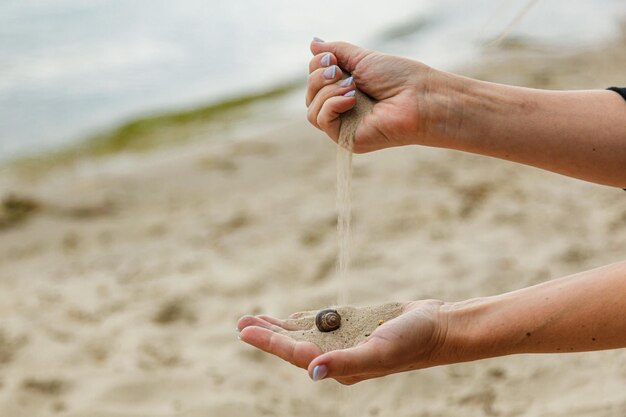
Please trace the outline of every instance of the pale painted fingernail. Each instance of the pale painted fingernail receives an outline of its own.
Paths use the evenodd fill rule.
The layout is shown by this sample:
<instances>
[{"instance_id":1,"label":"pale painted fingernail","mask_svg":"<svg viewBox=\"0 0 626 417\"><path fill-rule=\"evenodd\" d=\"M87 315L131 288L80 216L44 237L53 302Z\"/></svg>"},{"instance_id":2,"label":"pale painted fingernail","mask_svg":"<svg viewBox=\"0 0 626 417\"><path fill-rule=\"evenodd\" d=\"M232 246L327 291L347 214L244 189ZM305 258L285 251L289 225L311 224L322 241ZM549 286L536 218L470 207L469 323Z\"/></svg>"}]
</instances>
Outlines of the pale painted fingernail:
<instances>
[{"instance_id":1,"label":"pale painted fingernail","mask_svg":"<svg viewBox=\"0 0 626 417\"><path fill-rule=\"evenodd\" d=\"M327 376L328 370L327 366L325 365L319 365L314 367L313 374L313 379L314 381L318 381L323 379Z\"/></svg>"},{"instance_id":2,"label":"pale painted fingernail","mask_svg":"<svg viewBox=\"0 0 626 417\"><path fill-rule=\"evenodd\" d=\"M330 53L326 53L321 59L320 61L323 66L325 66L325 67L330 65L331 58L331 54Z\"/></svg>"},{"instance_id":3,"label":"pale painted fingernail","mask_svg":"<svg viewBox=\"0 0 626 417\"><path fill-rule=\"evenodd\" d=\"M354 97L356 92L355 90L352 90L344 94L344 97Z\"/></svg>"},{"instance_id":4,"label":"pale painted fingernail","mask_svg":"<svg viewBox=\"0 0 626 417\"><path fill-rule=\"evenodd\" d=\"M353 81L353 77L351 76L341 81L339 85L341 86L339 87L347 87L351 85Z\"/></svg>"},{"instance_id":5,"label":"pale painted fingernail","mask_svg":"<svg viewBox=\"0 0 626 417\"><path fill-rule=\"evenodd\" d=\"M315 42L322 43L326 42L322 39L317 37L313 37L313 41Z\"/></svg>"},{"instance_id":6,"label":"pale painted fingernail","mask_svg":"<svg viewBox=\"0 0 626 417\"><path fill-rule=\"evenodd\" d=\"M332 79L335 77L336 73L336 69L337 69L336 65L332 65L324 70L323 74L324 78L328 79Z\"/></svg>"}]
</instances>

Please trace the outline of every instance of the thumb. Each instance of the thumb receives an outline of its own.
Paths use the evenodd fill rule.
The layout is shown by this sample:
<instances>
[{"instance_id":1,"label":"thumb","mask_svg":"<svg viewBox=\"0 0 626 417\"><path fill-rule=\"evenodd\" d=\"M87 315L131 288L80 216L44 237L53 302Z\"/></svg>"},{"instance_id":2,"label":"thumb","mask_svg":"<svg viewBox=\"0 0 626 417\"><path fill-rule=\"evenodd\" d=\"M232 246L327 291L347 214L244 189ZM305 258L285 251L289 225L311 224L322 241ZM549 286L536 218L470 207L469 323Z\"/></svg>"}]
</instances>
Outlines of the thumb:
<instances>
[{"instance_id":1,"label":"thumb","mask_svg":"<svg viewBox=\"0 0 626 417\"><path fill-rule=\"evenodd\" d=\"M315 39L317 40L312 41L310 46L311 52L315 55L325 52L329 52L335 55L338 64L340 68L351 73L353 72L361 60L373 52L373 51L356 46L346 42L325 42Z\"/></svg>"},{"instance_id":2,"label":"thumb","mask_svg":"<svg viewBox=\"0 0 626 417\"><path fill-rule=\"evenodd\" d=\"M317 357L308 365L308 372L311 378L316 381L327 378L348 377L372 372L384 364L381 346L378 338L372 338L366 342L351 348L328 352Z\"/></svg>"}]
</instances>

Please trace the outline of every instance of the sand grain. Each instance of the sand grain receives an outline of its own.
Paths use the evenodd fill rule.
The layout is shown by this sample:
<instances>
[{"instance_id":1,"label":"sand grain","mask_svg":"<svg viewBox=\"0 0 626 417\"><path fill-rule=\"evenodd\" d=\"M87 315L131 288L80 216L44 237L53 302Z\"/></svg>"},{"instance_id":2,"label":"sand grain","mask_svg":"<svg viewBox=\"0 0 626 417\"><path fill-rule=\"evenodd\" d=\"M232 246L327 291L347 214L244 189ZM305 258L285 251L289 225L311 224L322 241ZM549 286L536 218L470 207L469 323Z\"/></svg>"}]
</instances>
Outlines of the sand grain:
<instances>
[{"instance_id":1,"label":"sand grain","mask_svg":"<svg viewBox=\"0 0 626 417\"><path fill-rule=\"evenodd\" d=\"M335 307L342 319L340 328L331 332L320 332L315 325L315 312L311 312L291 322L302 329L299 330L284 332L295 340L312 342L319 347L323 352L354 347L371 335L380 325L380 321L388 322L402 313L402 303L386 303L380 305L361 307L347 306Z\"/></svg>"}]
</instances>

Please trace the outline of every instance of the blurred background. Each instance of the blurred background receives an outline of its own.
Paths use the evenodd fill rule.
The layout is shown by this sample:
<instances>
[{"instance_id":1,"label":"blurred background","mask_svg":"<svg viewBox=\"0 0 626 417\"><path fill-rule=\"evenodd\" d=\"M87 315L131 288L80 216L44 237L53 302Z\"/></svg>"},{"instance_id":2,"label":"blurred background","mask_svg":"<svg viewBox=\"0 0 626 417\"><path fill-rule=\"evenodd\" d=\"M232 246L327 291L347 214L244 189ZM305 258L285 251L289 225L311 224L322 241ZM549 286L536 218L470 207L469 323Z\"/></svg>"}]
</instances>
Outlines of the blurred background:
<instances>
[{"instance_id":1,"label":"blurred background","mask_svg":"<svg viewBox=\"0 0 626 417\"><path fill-rule=\"evenodd\" d=\"M626 84L626 6L622 0L408 1L237 1L3 0L0 4L0 415L97 417L182 416L484 416L626 417L626 356L624 351L501 358L398 375L340 390L331 380L313 384L304 372L239 342L234 328L240 315L264 313L281 316L335 304L339 285L336 278L335 146L305 121L304 93L312 37L341 40L423 61L431 66L486 80L548 89L584 89ZM495 160L445 150L414 147L354 157L354 245L349 297L357 305L426 298L454 301L500 293L624 259L626 208L623 192Z\"/></svg>"},{"instance_id":2,"label":"blurred background","mask_svg":"<svg viewBox=\"0 0 626 417\"><path fill-rule=\"evenodd\" d=\"M435 67L453 69L480 58L481 46L502 34L528 6L534 9L512 28L508 38L530 40L555 48L591 45L617 35L624 6L620 0L605 0L576 2L516 0L503 5L491 0L476 1L469 5L461 0L431 1L390 0L384 3L351 1L335 2L321 1L295 5L286 0L224 2L191 0L177 2L102 0L86 2L77 0L48 0L30 1L6 0L0 6L0 154L3 159L53 148L83 139L88 135L144 114L200 105L277 87L305 77L309 57L308 44L313 36L341 39L421 60Z\"/></svg>"}]
</instances>

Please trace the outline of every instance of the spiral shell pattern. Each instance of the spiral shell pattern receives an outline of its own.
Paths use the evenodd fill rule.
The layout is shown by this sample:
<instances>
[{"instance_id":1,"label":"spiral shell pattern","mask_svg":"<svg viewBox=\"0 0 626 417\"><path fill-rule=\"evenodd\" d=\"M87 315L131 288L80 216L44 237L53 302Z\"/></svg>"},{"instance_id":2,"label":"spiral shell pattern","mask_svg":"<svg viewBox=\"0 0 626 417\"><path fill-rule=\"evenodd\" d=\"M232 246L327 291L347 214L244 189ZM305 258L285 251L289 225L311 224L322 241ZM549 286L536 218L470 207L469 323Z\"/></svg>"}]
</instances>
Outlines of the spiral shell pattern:
<instances>
[{"instance_id":1,"label":"spiral shell pattern","mask_svg":"<svg viewBox=\"0 0 626 417\"><path fill-rule=\"evenodd\" d=\"M341 317L339 313L334 309L323 309L317 313L315 320L315 324L319 331L324 332L330 332L336 330L340 327L341 323Z\"/></svg>"}]
</instances>

